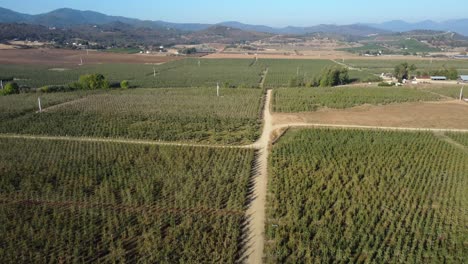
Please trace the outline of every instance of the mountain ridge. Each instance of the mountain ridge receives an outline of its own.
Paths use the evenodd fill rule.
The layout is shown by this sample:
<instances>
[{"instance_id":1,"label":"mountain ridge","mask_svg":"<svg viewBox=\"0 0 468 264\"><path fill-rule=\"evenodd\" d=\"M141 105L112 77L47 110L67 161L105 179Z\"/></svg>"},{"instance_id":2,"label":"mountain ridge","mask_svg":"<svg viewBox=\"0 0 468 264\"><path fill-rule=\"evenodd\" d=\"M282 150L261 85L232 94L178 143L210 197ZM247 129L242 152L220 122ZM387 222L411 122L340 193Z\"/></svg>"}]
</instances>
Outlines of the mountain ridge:
<instances>
[{"instance_id":1,"label":"mountain ridge","mask_svg":"<svg viewBox=\"0 0 468 264\"><path fill-rule=\"evenodd\" d=\"M188 32L202 31L214 26L219 25L250 31L274 34L285 34L300 35L320 32L331 33L341 33L351 35L363 36L375 34L383 34L393 32L402 32L414 30L429 30L452 31L463 35L468 36L468 19L455 19L439 22L428 20L415 23L411 23L401 20L394 20L381 23L358 23L346 25L323 24L305 27L289 26L280 28L263 25L256 25L246 24L235 21L227 21L214 24L192 23L175 23L158 20L144 20L119 16L112 16L97 12L88 10L82 11L69 8L65 8L57 9L47 13L32 15L20 13L12 10L0 7L0 23L21 23L34 24L52 27L61 27L65 28L79 25L92 24L101 25L113 22L120 22L137 27L146 27L156 29L170 29Z\"/></svg>"}]
</instances>

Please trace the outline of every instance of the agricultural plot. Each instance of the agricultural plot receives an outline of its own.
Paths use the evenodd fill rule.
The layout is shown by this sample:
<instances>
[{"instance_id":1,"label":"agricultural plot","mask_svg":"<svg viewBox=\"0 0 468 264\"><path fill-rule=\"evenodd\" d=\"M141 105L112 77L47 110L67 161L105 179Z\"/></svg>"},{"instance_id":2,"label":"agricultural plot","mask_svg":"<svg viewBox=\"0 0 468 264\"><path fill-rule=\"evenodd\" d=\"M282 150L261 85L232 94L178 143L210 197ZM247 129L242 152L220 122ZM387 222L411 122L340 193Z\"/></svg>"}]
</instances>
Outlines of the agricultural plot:
<instances>
[{"instance_id":1,"label":"agricultural plot","mask_svg":"<svg viewBox=\"0 0 468 264\"><path fill-rule=\"evenodd\" d=\"M85 92L79 91L81 92L67 93L54 93L46 94L34 93L22 94L6 96L0 96L0 119L3 121L23 115L29 113L34 112L39 110L38 98L40 98L42 107L46 108L52 106L79 99L92 94L98 94L98 91L89 91Z\"/></svg>"},{"instance_id":2,"label":"agricultural plot","mask_svg":"<svg viewBox=\"0 0 468 264\"><path fill-rule=\"evenodd\" d=\"M468 189L468 157L464 152L428 133L354 131L346 130L319 130L292 130L274 146L270 161L270 170L268 220L266 226L266 263L452 263L466 263L468 256L467 240L468 236L466 209L468 205L467 195Z\"/></svg>"},{"instance_id":3,"label":"agricultural plot","mask_svg":"<svg viewBox=\"0 0 468 264\"><path fill-rule=\"evenodd\" d=\"M329 60L297 60L267 59L263 59L258 61L259 64L268 69L268 74L264 86L270 88L289 87L291 79L298 78L305 79L303 80L307 83L311 82L315 77L319 77L325 67L335 66L339 66L339 65ZM369 72L363 71L350 70L349 74L351 81L361 81L366 82L371 81L375 81L377 77Z\"/></svg>"},{"instance_id":4,"label":"agricultural plot","mask_svg":"<svg viewBox=\"0 0 468 264\"><path fill-rule=\"evenodd\" d=\"M333 66L338 65L329 60L295 60L267 59L263 59L258 62L266 68L268 68L268 75L265 82L265 87L271 88L284 87L288 87L291 79L299 76L303 76L305 80L312 79L317 76L319 76L322 71L322 69L328 66Z\"/></svg>"},{"instance_id":5,"label":"agricultural plot","mask_svg":"<svg viewBox=\"0 0 468 264\"><path fill-rule=\"evenodd\" d=\"M231 87L258 88L263 70L262 66L257 65L253 65L252 60L231 59L229 60L186 59L171 62L161 65L129 64L119 64L85 65L75 68L52 68L44 66L32 66L0 65L0 79L9 80L13 79L21 85L35 88L47 85L65 85L77 81L80 76L86 74L101 73L112 83L119 83L123 80L129 80L132 86L147 88L174 87L216 87L218 81L221 87Z\"/></svg>"},{"instance_id":6,"label":"agricultural plot","mask_svg":"<svg viewBox=\"0 0 468 264\"><path fill-rule=\"evenodd\" d=\"M80 262L203 263L234 263L240 254L241 233L245 214L244 210L249 189L250 175L255 150L247 149L217 149L194 147L147 146L131 144L36 140L0 139L0 152L2 156L0 163L0 262L5 263L21 262L26 263L44 263L57 262L76 263Z\"/></svg>"},{"instance_id":7,"label":"agricultural plot","mask_svg":"<svg viewBox=\"0 0 468 264\"><path fill-rule=\"evenodd\" d=\"M273 111L278 112L306 112L315 111L322 107L335 108L342 109L367 104L379 105L384 104L423 101L432 101L439 100L440 96L412 88L382 87L334 87L330 88L291 88L275 89L273 96Z\"/></svg>"},{"instance_id":8,"label":"agricultural plot","mask_svg":"<svg viewBox=\"0 0 468 264\"><path fill-rule=\"evenodd\" d=\"M415 39L403 39L396 41L386 43L389 45L404 52L411 53L424 53L435 52L442 51L438 48L432 47L425 43L419 41Z\"/></svg>"},{"instance_id":9,"label":"agricultural plot","mask_svg":"<svg viewBox=\"0 0 468 264\"><path fill-rule=\"evenodd\" d=\"M432 64L430 60L420 60L416 59L402 60L387 60L379 58L380 59L361 59L347 60L346 63L351 66L356 68L360 68L376 74L386 73L389 72L393 72L395 66L402 63L407 62L410 64L415 64L418 69L417 71L423 72L443 69L444 67L449 69L453 67L458 70L460 74L467 73L468 71L468 61L464 60L432 60Z\"/></svg>"},{"instance_id":10,"label":"agricultural plot","mask_svg":"<svg viewBox=\"0 0 468 264\"><path fill-rule=\"evenodd\" d=\"M260 89L220 89L220 98L216 94L216 88L185 88L183 89L142 89L116 90L91 95L71 103L60 105L40 113L31 112L10 118L0 123L0 133L12 133L66 136L114 137L123 138L212 143L225 144L236 144L251 143L257 139L260 133L261 122L259 118L263 93ZM30 95L18 95L18 99L22 97L27 101Z\"/></svg>"},{"instance_id":11,"label":"agricultural plot","mask_svg":"<svg viewBox=\"0 0 468 264\"><path fill-rule=\"evenodd\" d=\"M359 47L356 47L339 49L337 50L344 51L345 51L353 53L378 53L381 51L385 53L388 53L390 50L380 44L376 43L367 43Z\"/></svg>"},{"instance_id":12,"label":"agricultural plot","mask_svg":"<svg viewBox=\"0 0 468 264\"><path fill-rule=\"evenodd\" d=\"M440 49L432 47L425 43L419 41L415 39L402 39L398 40L381 42L378 41L374 42L363 43L363 45L359 47L348 48L338 49L342 51L347 51L353 53L358 53L365 54L363 53L372 54L377 54L381 52L385 54L423 53L434 52L440 51Z\"/></svg>"},{"instance_id":13,"label":"agricultural plot","mask_svg":"<svg viewBox=\"0 0 468 264\"><path fill-rule=\"evenodd\" d=\"M468 134L466 133L447 133L447 137L448 136L454 140L467 147L468 149Z\"/></svg>"},{"instance_id":14,"label":"agricultural plot","mask_svg":"<svg viewBox=\"0 0 468 264\"><path fill-rule=\"evenodd\" d=\"M424 88L421 90L426 90L445 96L456 99L460 99L461 85L449 85L443 85L445 86L430 87Z\"/></svg>"}]
</instances>

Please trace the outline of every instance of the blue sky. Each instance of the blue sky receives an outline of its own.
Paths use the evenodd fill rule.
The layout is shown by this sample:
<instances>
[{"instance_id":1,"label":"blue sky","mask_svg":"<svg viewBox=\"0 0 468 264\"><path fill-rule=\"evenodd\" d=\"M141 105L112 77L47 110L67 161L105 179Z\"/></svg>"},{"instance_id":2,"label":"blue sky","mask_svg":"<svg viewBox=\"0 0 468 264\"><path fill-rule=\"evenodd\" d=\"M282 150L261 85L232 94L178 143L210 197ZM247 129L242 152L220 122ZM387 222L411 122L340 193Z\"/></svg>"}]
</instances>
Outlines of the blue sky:
<instances>
[{"instance_id":1,"label":"blue sky","mask_svg":"<svg viewBox=\"0 0 468 264\"><path fill-rule=\"evenodd\" d=\"M35 14L47 12L59 8L66 7L83 10L92 10L111 15L118 15L136 18L154 20L162 20L172 22L184 22L213 23L227 21L236 21L253 24L261 24L273 26L285 26L289 25L302 26L308 26L325 23L330 24L348 24L358 22L381 22L399 19L414 22L429 19L437 21L467 17L466 8L460 8L461 0L432 1L428 0L397 0L387 1L357 0L283 0L279 1L265 0L233 0L229 1L211 0L120 0L0 0L0 7L8 8L22 13Z\"/></svg>"}]
</instances>

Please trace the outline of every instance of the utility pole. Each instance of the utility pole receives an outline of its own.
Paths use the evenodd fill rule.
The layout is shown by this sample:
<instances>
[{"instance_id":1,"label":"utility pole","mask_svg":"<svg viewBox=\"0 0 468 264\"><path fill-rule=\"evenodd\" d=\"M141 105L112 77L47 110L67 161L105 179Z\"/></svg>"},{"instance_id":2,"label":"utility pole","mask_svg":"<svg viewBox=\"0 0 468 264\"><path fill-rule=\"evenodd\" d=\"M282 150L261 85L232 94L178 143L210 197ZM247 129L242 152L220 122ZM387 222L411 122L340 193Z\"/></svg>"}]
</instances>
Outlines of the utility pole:
<instances>
[{"instance_id":1,"label":"utility pole","mask_svg":"<svg viewBox=\"0 0 468 264\"><path fill-rule=\"evenodd\" d=\"M38 97L38 101L39 113L43 112L42 111L41 101L40 97Z\"/></svg>"},{"instance_id":2,"label":"utility pole","mask_svg":"<svg viewBox=\"0 0 468 264\"><path fill-rule=\"evenodd\" d=\"M460 101L464 100L463 99L463 95L464 85L463 85L460 92Z\"/></svg>"}]
</instances>

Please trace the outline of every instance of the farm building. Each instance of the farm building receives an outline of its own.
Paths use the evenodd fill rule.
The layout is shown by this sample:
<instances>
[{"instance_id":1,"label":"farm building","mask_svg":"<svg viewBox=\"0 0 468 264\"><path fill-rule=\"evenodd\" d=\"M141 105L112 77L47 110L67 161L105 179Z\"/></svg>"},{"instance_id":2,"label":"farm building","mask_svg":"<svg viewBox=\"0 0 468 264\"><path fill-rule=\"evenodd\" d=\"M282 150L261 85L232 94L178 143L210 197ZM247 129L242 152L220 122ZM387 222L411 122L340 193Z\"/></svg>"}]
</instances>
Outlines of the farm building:
<instances>
[{"instance_id":1,"label":"farm building","mask_svg":"<svg viewBox=\"0 0 468 264\"><path fill-rule=\"evenodd\" d=\"M463 82L468 83L468 75L461 75L459 79L462 83Z\"/></svg>"},{"instance_id":2,"label":"farm building","mask_svg":"<svg viewBox=\"0 0 468 264\"><path fill-rule=\"evenodd\" d=\"M443 76L432 76L430 77L432 81L446 81L447 79L447 77Z\"/></svg>"}]
</instances>

